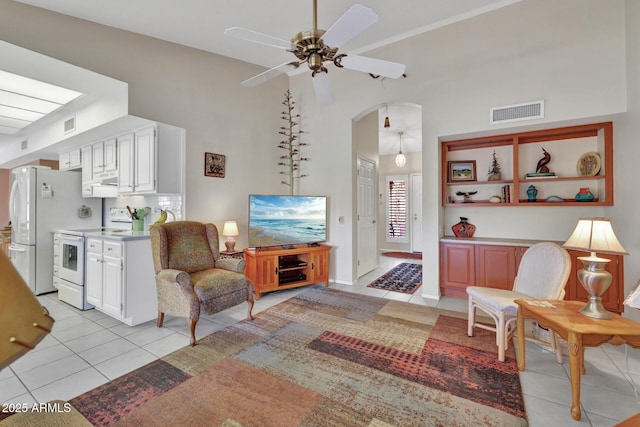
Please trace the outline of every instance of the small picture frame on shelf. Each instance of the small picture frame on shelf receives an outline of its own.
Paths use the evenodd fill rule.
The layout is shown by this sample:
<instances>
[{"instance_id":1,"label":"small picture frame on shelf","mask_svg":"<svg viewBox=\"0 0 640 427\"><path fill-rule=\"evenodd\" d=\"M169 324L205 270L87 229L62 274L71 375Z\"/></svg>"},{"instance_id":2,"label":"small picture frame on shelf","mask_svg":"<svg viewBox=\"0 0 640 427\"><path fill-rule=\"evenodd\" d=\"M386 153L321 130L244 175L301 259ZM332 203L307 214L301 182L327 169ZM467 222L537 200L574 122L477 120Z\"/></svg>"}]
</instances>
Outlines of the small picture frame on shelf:
<instances>
[{"instance_id":1,"label":"small picture frame on shelf","mask_svg":"<svg viewBox=\"0 0 640 427\"><path fill-rule=\"evenodd\" d=\"M465 160L463 161L448 161L448 182L473 182L477 181L476 168L476 160Z\"/></svg>"},{"instance_id":2,"label":"small picture frame on shelf","mask_svg":"<svg viewBox=\"0 0 640 427\"><path fill-rule=\"evenodd\" d=\"M217 154L213 153L205 152L204 176L224 178L225 176L225 155Z\"/></svg>"}]
</instances>

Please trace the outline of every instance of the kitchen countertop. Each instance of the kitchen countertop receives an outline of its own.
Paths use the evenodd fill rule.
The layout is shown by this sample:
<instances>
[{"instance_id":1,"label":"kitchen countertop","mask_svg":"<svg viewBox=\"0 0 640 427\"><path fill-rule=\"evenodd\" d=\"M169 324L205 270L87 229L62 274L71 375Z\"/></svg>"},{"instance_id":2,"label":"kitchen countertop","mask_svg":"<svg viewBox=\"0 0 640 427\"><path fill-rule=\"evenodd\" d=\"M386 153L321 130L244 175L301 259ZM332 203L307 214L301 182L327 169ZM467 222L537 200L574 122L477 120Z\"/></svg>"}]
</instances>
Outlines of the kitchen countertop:
<instances>
[{"instance_id":1,"label":"kitchen countertop","mask_svg":"<svg viewBox=\"0 0 640 427\"><path fill-rule=\"evenodd\" d=\"M444 236L440 238L440 242L462 243L473 244L497 245L520 246L530 247L537 243L548 241L550 240L515 239L513 238L484 238L480 237L466 238L458 238L454 236ZM555 241L551 241L561 246L565 242Z\"/></svg>"},{"instance_id":2,"label":"kitchen countertop","mask_svg":"<svg viewBox=\"0 0 640 427\"><path fill-rule=\"evenodd\" d=\"M97 238L117 240L125 241L130 240L140 240L149 239L150 234L149 231L137 231L117 229L115 230L105 230L101 231L85 232L84 235L88 238Z\"/></svg>"}]
</instances>

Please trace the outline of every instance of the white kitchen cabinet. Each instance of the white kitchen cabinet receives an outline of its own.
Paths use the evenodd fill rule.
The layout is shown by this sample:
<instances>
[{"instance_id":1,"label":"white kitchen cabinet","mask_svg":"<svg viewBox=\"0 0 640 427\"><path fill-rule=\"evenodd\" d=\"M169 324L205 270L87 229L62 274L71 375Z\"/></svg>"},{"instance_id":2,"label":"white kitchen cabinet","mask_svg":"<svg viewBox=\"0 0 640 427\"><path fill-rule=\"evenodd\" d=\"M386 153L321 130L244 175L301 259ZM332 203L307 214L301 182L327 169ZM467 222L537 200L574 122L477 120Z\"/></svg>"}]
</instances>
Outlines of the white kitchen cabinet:
<instances>
[{"instance_id":1,"label":"white kitchen cabinet","mask_svg":"<svg viewBox=\"0 0 640 427\"><path fill-rule=\"evenodd\" d=\"M102 307L103 301L103 283L104 279L103 268L103 255L102 253L103 241L99 239L87 239L86 252L86 264L85 281L87 302L97 307Z\"/></svg>"},{"instance_id":2,"label":"white kitchen cabinet","mask_svg":"<svg viewBox=\"0 0 640 427\"><path fill-rule=\"evenodd\" d=\"M93 174L92 151L92 145L88 145L81 148L82 182L82 195L85 197L91 197L93 194L92 188L93 180Z\"/></svg>"},{"instance_id":3,"label":"white kitchen cabinet","mask_svg":"<svg viewBox=\"0 0 640 427\"><path fill-rule=\"evenodd\" d=\"M139 239L127 240L91 237L87 241L86 273L87 301L94 305L96 309L117 319L130 326L136 325L157 318L157 304L155 280L150 241L148 237Z\"/></svg>"},{"instance_id":4,"label":"white kitchen cabinet","mask_svg":"<svg viewBox=\"0 0 640 427\"><path fill-rule=\"evenodd\" d=\"M134 184L136 193L151 193L156 191L156 148L155 127L151 127L135 132L134 137Z\"/></svg>"},{"instance_id":5,"label":"white kitchen cabinet","mask_svg":"<svg viewBox=\"0 0 640 427\"><path fill-rule=\"evenodd\" d=\"M118 157L117 161L119 166L118 171L118 194L130 194L134 192L134 133L128 133L117 138L118 144Z\"/></svg>"},{"instance_id":6,"label":"white kitchen cabinet","mask_svg":"<svg viewBox=\"0 0 640 427\"><path fill-rule=\"evenodd\" d=\"M183 194L184 170L184 136L179 129L159 124L142 128L133 132L118 137L118 194L147 194L151 193L174 194Z\"/></svg>"},{"instance_id":7,"label":"white kitchen cabinet","mask_svg":"<svg viewBox=\"0 0 640 427\"><path fill-rule=\"evenodd\" d=\"M117 169L117 139L113 137L103 141L97 142L92 145L92 162L93 176L94 180L100 180L106 177L115 176Z\"/></svg>"},{"instance_id":8,"label":"white kitchen cabinet","mask_svg":"<svg viewBox=\"0 0 640 427\"><path fill-rule=\"evenodd\" d=\"M82 167L81 160L81 148L71 149L60 154L59 159L59 170L69 170L78 169Z\"/></svg>"}]
</instances>

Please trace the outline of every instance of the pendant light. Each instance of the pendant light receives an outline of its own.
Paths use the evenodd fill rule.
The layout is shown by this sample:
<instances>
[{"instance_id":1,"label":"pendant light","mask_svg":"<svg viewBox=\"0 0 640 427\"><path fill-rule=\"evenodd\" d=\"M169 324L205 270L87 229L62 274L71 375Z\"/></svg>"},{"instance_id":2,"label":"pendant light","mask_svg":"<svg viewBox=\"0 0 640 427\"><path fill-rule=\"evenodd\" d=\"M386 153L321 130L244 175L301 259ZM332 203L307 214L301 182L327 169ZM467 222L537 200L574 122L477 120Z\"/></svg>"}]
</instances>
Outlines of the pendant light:
<instances>
[{"instance_id":1,"label":"pendant light","mask_svg":"<svg viewBox=\"0 0 640 427\"><path fill-rule=\"evenodd\" d=\"M385 105L385 115L384 124L384 128L389 128L390 126L390 120L388 114L388 107L389 106Z\"/></svg>"},{"instance_id":2,"label":"pendant light","mask_svg":"<svg viewBox=\"0 0 640 427\"><path fill-rule=\"evenodd\" d=\"M398 134L400 139L399 144L399 151L395 158L395 163L399 168L403 168L406 164L406 157L402 151L402 137L404 133L403 131L399 131Z\"/></svg>"}]
</instances>

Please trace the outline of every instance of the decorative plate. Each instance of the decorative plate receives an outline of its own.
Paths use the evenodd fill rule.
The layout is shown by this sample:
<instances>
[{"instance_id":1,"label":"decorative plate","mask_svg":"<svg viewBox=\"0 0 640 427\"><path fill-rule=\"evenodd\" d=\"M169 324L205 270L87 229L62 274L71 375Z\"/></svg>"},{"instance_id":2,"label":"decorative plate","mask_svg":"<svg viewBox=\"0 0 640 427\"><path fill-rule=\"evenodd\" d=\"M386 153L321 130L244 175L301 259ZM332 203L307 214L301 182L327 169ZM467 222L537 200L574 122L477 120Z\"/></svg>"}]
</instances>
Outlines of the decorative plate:
<instances>
[{"instance_id":1,"label":"decorative plate","mask_svg":"<svg viewBox=\"0 0 640 427\"><path fill-rule=\"evenodd\" d=\"M583 176L595 176L599 173L601 166L601 159L598 153L594 152L587 152L580 157L578 161L576 166L578 175Z\"/></svg>"}]
</instances>

